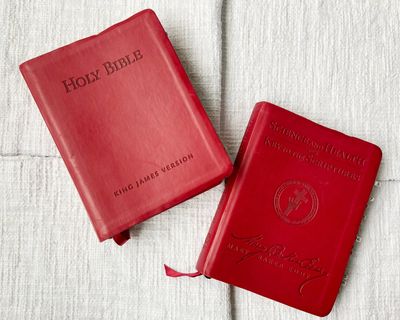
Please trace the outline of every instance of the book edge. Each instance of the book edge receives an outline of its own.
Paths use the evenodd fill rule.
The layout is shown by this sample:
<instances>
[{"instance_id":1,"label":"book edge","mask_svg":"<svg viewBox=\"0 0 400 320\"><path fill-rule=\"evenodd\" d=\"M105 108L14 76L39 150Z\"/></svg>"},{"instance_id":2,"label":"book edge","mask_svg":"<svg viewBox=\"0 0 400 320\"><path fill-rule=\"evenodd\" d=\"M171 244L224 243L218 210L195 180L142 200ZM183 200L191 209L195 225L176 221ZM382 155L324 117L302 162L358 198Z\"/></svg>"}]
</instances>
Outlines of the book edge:
<instances>
[{"instance_id":1,"label":"book edge","mask_svg":"<svg viewBox=\"0 0 400 320\"><path fill-rule=\"evenodd\" d=\"M209 261L209 253L212 246L224 212L227 203L230 197L231 191L237 176L238 169L239 169L247 149L249 141L251 137L261 109L264 105L264 103L257 103L254 108L251 115L235 160L233 172L231 176L227 179L225 187L215 214L212 221L196 265L196 269L204 275L209 276L210 274L208 269Z\"/></svg>"},{"instance_id":2,"label":"book edge","mask_svg":"<svg viewBox=\"0 0 400 320\"><path fill-rule=\"evenodd\" d=\"M55 54L59 54L76 46L76 45L80 45L97 39L98 37L108 33L113 30L143 15L148 14L156 16L155 12L149 8L140 11L127 18L112 25L95 34L82 38L61 46L32 58L20 63L19 68L25 68L26 65L31 67L35 64L40 62L44 58L46 58Z\"/></svg>"}]
</instances>

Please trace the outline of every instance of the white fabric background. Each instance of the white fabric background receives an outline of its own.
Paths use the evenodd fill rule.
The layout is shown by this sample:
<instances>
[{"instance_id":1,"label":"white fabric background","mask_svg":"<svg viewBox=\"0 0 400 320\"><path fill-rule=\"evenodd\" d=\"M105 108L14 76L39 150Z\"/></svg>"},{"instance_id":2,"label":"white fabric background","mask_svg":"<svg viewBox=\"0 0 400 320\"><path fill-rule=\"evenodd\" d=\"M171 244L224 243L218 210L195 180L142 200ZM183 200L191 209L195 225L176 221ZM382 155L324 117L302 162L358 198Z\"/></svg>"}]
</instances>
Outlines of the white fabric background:
<instances>
[{"instance_id":1,"label":"white fabric background","mask_svg":"<svg viewBox=\"0 0 400 320\"><path fill-rule=\"evenodd\" d=\"M120 248L110 241L99 244L71 180L18 70L18 63L78 39L93 34L149 6L155 10L169 35L209 115L229 153L234 158L253 105L259 100L267 100L299 113L313 120L380 145L384 154L375 201L371 205L361 231L361 242L356 247L349 266L349 279L341 291L329 319L397 319L400 311L400 174L399 161L400 91L400 3L396 1L321 1L276 0L266 1L177 1L98 1L92 0L50 1L22 1L2 0L0 4L0 190L1 205L0 226L0 319L309 319L313 317L262 297L203 277L192 279L171 279L164 276L161 264L167 263L181 270L192 271L223 188L221 185L131 229L132 240Z\"/></svg>"}]
</instances>

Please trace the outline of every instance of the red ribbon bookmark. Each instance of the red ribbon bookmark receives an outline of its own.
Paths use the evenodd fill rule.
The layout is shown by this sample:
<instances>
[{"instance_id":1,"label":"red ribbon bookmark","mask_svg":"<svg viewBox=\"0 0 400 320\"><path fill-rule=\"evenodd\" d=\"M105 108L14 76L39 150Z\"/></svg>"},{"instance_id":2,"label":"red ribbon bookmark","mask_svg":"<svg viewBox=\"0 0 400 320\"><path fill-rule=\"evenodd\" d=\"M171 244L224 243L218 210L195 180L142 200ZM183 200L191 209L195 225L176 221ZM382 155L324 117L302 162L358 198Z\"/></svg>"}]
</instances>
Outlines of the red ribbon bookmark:
<instances>
[{"instance_id":1,"label":"red ribbon bookmark","mask_svg":"<svg viewBox=\"0 0 400 320\"><path fill-rule=\"evenodd\" d=\"M113 237L114 241L120 246L121 246L125 243L130 239L130 234L129 229L128 229L118 234Z\"/></svg>"},{"instance_id":2,"label":"red ribbon bookmark","mask_svg":"<svg viewBox=\"0 0 400 320\"><path fill-rule=\"evenodd\" d=\"M196 277L202 275L201 273L197 271L198 272L188 273L182 273L175 270L164 264L164 267L166 275L170 277L180 277L182 276L193 277L191 278Z\"/></svg>"}]
</instances>

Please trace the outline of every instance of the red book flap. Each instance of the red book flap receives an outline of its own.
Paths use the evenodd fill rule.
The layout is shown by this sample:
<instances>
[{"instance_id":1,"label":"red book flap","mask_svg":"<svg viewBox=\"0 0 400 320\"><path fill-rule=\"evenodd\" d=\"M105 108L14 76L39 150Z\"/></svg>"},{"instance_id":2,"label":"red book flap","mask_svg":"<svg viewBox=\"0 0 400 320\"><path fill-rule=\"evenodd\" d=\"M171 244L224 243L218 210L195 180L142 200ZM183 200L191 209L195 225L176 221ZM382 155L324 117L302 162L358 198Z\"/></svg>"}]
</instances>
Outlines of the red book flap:
<instances>
[{"instance_id":1,"label":"red book flap","mask_svg":"<svg viewBox=\"0 0 400 320\"><path fill-rule=\"evenodd\" d=\"M199 271L205 275L246 289L316 315L323 316L330 312L338 292L345 269L381 160L381 150L375 145L324 127L277 106L264 102L257 105L243 143L232 175L227 181L226 189L216 214L217 221L210 229L211 243L205 245L197 266Z\"/></svg>"},{"instance_id":2,"label":"red book flap","mask_svg":"<svg viewBox=\"0 0 400 320\"><path fill-rule=\"evenodd\" d=\"M232 171L232 165L165 32L154 12L150 10L145 10L95 36L78 41L23 63L20 68L23 75L46 123L83 201L99 239L103 241L116 235L136 224L217 184ZM127 237L116 237L119 242Z\"/></svg>"}]
</instances>

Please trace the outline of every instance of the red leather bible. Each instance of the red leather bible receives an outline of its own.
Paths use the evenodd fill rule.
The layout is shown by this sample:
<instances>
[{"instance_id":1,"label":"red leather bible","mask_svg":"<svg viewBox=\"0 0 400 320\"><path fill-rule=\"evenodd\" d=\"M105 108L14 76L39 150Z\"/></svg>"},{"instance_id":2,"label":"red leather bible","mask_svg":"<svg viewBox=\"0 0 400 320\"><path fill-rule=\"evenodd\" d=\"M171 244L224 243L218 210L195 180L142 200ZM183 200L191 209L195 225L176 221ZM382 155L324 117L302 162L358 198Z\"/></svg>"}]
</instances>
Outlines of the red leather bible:
<instances>
[{"instance_id":1,"label":"red leather bible","mask_svg":"<svg viewBox=\"0 0 400 320\"><path fill-rule=\"evenodd\" d=\"M57 49L21 64L20 69L36 102L81 197L100 241L113 237L121 245L129 236L127 229L221 182L232 171L232 165L165 32L154 12L150 10L144 10L98 34Z\"/></svg>"},{"instance_id":2,"label":"red leather bible","mask_svg":"<svg viewBox=\"0 0 400 320\"><path fill-rule=\"evenodd\" d=\"M319 316L327 315L334 304L369 196L374 183L381 158L381 150L375 145L324 127L286 110L266 102L261 102L255 106L235 162L233 174L228 178L226 187L197 264L197 270L204 275L245 289Z\"/></svg>"}]
</instances>

